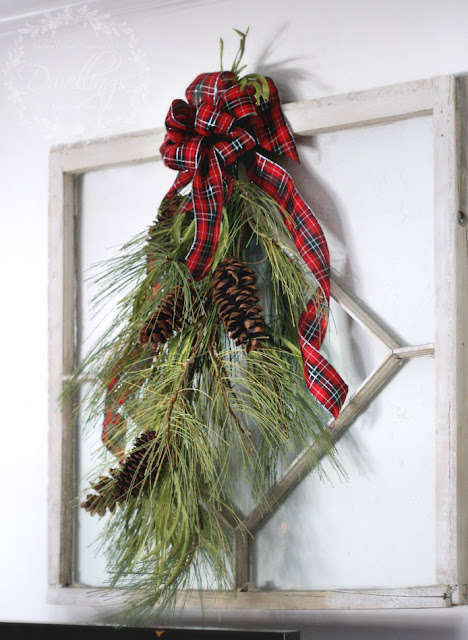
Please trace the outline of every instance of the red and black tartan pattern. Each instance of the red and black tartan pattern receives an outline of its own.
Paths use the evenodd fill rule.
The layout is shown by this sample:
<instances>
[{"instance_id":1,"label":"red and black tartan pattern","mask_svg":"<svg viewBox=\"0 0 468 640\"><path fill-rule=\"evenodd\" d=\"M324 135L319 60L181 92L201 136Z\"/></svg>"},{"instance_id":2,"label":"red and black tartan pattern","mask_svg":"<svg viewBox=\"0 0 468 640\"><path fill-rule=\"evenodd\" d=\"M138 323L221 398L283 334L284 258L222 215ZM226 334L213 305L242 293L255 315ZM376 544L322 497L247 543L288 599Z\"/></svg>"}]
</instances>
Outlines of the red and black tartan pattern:
<instances>
[{"instance_id":1,"label":"red and black tartan pattern","mask_svg":"<svg viewBox=\"0 0 468 640\"><path fill-rule=\"evenodd\" d=\"M188 102L174 100L166 118L167 135L160 149L165 165L180 172L168 196L192 182L192 193L184 208L193 207L196 227L194 242L186 258L187 266L196 280L202 279L210 270L218 242L222 213L223 202L230 197L232 189L232 178L229 167L248 151L253 150L257 144L255 137L244 128L238 125L239 119L257 116L257 111L250 91L240 89L231 72L200 75L188 88L186 94ZM231 97L228 108L222 109L217 105L222 95L226 101L226 94Z\"/></svg>"},{"instance_id":2,"label":"red and black tartan pattern","mask_svg":"<svg viewBox=\"0 0 468 640\"><path fill-rule=\"evenodd\" d=\"M248 177L268 194L275 199L283 213L285 223L292 236L301 256L314 275L319 286L318 297L309 302L299 321L298 330L303 358L305 378L309 389L322 405L336 418L347 395L348 387L335 370L319 352L325 336L328 322L327 315L330 293L330 266L328 245L320 225L312 211L298 193L290 175L280 166L257 152L255 160L248 168Z\"/></svg>"},{"instance_id":3,"label":"red and black tartan pattern","mask_svg":"<svg viewBox=\"0 0 468 640\"><path fill-rule=\"evenodd\" d=\"M298 332L303 356L305 379L312 394L336 418L347 395L347 386L334 369L319 352L327 329L327 313L330 294L330 265L328 248L324 234L314 214L296 190L292 179L284 169L260 153L261 148L299 161L294 139L282 111L276 86L268 77L269 97L256 104L253 87L247 86L242 90L232 72L218 72L199 75L186 90L187 101L175 100L170 107L166 120L167 133L160 150L165 164L179 172L168 196L192 183L192 192L185 205L186 209L193 207L196 227L194 242L186 258L187 266L196 281L205 277L211 268L219 237L223 203L229 199L232 189L232 177L229 169L241 156L246 164L249 179L275 199L284 215L285 222L304 261L311 270L319 286L319 295L309 302L299 321Z\"/></svg>"}]
</instances>

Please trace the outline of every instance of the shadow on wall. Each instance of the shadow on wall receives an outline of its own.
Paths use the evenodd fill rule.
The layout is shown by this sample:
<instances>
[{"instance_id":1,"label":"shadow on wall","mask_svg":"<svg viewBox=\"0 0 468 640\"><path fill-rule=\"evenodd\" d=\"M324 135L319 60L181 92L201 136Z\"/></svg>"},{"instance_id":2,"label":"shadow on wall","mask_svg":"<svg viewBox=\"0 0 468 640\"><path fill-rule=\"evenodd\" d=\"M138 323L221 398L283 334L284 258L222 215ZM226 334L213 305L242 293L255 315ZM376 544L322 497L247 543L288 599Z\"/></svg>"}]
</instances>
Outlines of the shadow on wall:
<instances>
[{"instance_id":1,"label":"shadow on wall","mask_svg":"<svg viewBox=\"0 0 468 640\"><path fill-rule=\"evenodd\" d=\"M354 277L354 271L351 259L352 252L347 245L349 241L349 233L347 235L345 218L339 207L338 200L333 194L333 190L316 174L308 158L307 150L317 150L317 139L311 136L297 139L298 152L301 162L301 167L291 160L282 158L279 161L290 174L299 192L317 216L321 224L325 227L327 235L333 237L335 246L340 247L340 272L335 275L339 277L339 282L347 291L351 290ZM256 66L262 74L273 77L278 87L282 103L293 102L300 99L297 88L301 81L306 80L317 87L322 93L326 93L327 87L313 71L311 62L300 58L285 59L274 63L268 62L273 50L271 44L262 51ZM366 379L366 372L360 345L356 343L352 320L348 314L344 314L344 323L340 348L342 353L346 353L354 371L353 375L359 380ZM352 433L348 431L344 435L348 450L363 473L366 471L366 462L363 458L363 444L357 441ZM378 398L366 410L366 424L373 424L373 413L378 410ZM276 42L287 29L289 24L285 23L271 41ZM371 310L366 308L368 314L372 315Z\"/></svg>"},{"instance_id":2,"label":"shadow on wall","mask_svg":"<svg viewBox=\"0 0 468 640\"><path fill-rule=\"evenodd\" d=\"M354 253L350 244L352 234L348 233L346 219L338 198L331 187L322 177L318 175L311 162L311 151L320 152L317 139L309 136L297 139L298 151L303 165L299 167L293 161L281 159L280 162L291 175L298 190L315 213L325 230L329 240L334 249L335 279L347 292L351 292L356 275L352 257ZM274 62L269 62L275 57L272 43L261 52L256 65L260 73L271 76L275 79L283 103L300 100L299 87L306 79L309 86L314 86L322 94L327 94L327 88L314 68L313 60L297 57ZM360 334L355 333L356 325L348 314L344 313L340 317L339 348L341 353L346 355L346 361L350 370L344 377L348 382L352 379L362 381L367 377L363 347L358 342ZM351 429L344 435L343 440L357 467L364 473L368 472L368 463L363 453L364 443L357 440ZM361 418L361 426L372 427L381 409L379 396L367 407ZM398 335L361 300L360 304L370 316L386 329L398 342L403 342ZM289 26L284 22L270 42L277 43Z\"/></svg>"},{"instance_id":3,"label":"shadow on wall","mask_svg":"<svg viewBox=\"0 0 468 640\"><path fill-rule=\"evenodd\" d=\"M319 74L313 72L314 64L312 56L297 56L274 61L275 54L282 37L288 30L290 23L286 22L279 26L276 32L272 34L268 42L260 53L257 59L251 66L257 73L274 78L276 84L283 103L301 100L296 89L302 81L307 81L308 85L316 87L319 94L326 95L331 92L331 87L321 80Z\"/></svg>"}]
</instances>

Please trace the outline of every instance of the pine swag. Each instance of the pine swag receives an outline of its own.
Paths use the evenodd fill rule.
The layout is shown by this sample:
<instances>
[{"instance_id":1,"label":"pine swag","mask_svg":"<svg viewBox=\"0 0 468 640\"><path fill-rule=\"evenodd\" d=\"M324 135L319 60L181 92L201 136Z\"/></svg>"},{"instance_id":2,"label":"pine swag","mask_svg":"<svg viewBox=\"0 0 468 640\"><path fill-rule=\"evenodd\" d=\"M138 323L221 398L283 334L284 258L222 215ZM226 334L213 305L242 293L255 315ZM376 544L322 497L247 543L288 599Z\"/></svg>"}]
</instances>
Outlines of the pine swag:
<instances>
[{"instance_id":1,"label":"pine swag","mask_svg":"<svg viewBox=\"0 0 468 640\"><path fill-rule=\"evenodd\" d=\"M172 610L182 589L197 587L232 590L232 534L221 514L229 514L247 536L233 506L235 499L234 481L242 478L260 502L288 462L314 441L334 460L334 450L325 426L330 414L337 417L348 387L319 352L327 328L330 273L328 247L318 221L297 192L290 176L271 156L298 159L293 137L281 110L277 90L272 80L252 73L239 78L246 34L239 32L241 45L231 70L199 75L186 91L187 101L174 100L166 118L167 135L160 150L165 164L178 172L175 183L161 204L154 223L145 233L126 244L116 257L107 262L97 281L101 289L96 304L118 297L116 319L76 371L67 392L77 389L83 379L93 381L80 409L89 426L104 414L102 436L105 465L80 505L92 515L108 516L102 536L111 576L110 585L129 588L129 612Z\"/></svg>"}]
</instances>

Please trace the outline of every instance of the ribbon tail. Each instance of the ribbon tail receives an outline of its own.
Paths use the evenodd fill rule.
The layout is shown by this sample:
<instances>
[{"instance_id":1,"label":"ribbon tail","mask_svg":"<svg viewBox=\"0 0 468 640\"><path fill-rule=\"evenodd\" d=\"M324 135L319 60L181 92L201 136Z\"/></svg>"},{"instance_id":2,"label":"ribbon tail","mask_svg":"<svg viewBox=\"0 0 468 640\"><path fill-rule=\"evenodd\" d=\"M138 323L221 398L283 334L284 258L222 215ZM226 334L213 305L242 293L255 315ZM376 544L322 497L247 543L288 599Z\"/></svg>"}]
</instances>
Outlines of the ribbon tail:
<instances>
[{"instance_id":1,"label":"ribbon tail","mask_svg":"<svg viewBox=\"0 0 468 640\"><path fill-rule=\"evenodd\" d=\"M193 180L193 171L187 170L185 171L179 171L179 172L172 186L167 193L165 197L170 197L178 193Z\"/></svg>"},{"instance_id":2,"label":"ribbon tail","mask_svg":"<svg viewBox=\"0 0 468 640\"><path fill-rule=\"evenodd\" d=\"M195 235L193 243L186 257L186 264L195 280L200 280L204 278L211 268L218 245L224 196L223 174L215 152L211 152L207 158L199 165L193 178L192 191L192 196L195 225Z\"/></svg>"},{"instance_id":3,"label":"ribbon tail","mask_svg":"<svg viewBox=\"0 0 468 640\"><path fill-rule=\"evenodd\" d=\"M346 398L348 391L348 387L331 364L327 361L319 351L325 335L328 322L326 306L320 294L315 298L311 300L299 319L298 332L303 361L305 380L309 390L325 409L329 411L336 419Z\"/></svg>"},{"instance_id":4,"label":"ribbon tail","mask_svg":"<svg viewBox=\"0 0 468 640\"><path fill-rule=\"evenodd\" d=\"M308 388L317 400L336 418L347 396L348 387L335 370L319 352L326 333L328 322L328 308L330 293L330 267L328 246L320 225L314 214L297 191L290 175L279 165L256 152L255 159L248 167L248 177L277 202L287 227L301 256L313 275L318 285L317 294L308 304L299 321L298 331L303 359L305 377Z\"/></svg>"}]
</instances>

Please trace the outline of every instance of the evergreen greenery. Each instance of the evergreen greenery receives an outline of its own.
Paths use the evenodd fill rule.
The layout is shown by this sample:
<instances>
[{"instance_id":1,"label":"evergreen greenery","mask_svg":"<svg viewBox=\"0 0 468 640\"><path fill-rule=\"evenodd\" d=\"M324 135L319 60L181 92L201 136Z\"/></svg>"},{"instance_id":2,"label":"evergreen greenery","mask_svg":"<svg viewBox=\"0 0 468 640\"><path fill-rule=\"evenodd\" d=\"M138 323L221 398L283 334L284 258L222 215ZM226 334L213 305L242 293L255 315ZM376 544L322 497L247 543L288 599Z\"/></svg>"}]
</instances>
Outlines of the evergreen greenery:
<instances>
[{"instance_id":1,"label":"evergreen greenery","mask_svg":"<svg viewBox=\"0 0 468 640\"><path fill-rule=\"evenodd\" d=\"M89 428L101 422L107 411L120 416L109 432L107 445L118 444L122 457L109 465L109 453L91 485L94 494L94 513L112 512L105 525L99 542L107 557L112 587L130 588L128 613L175 610L179 590L196 588L233 589L231 535L220 514L229 511L233 520L243 527L235 509L235 482L241 477L260 502L291 460L315 441L333 462L335 450L324 426L326 414L305 386L297 329L299 316L318 288L295 248L277 203L255 185L235 177L231 198L225 204L219 243L210 275L196 283L183 262L194 237L193 214L182 212L183 198L172 218L163 219L125 245L115 257L98 266L96 307L115 300L115 316L108 329L79 364L64 394L75 393L87 380L92 382L77 409ZM268 341L247 353L243 345L236 346L226 330L212 297L214 273L223 260L234 256L257 273ZM149 320L158 321L158 311L169 293L176 291L182 297L180 330L156 348L140 339L141 330ZM116 494L116 480L131 452L136 461L135 482L123 497ZM141 456L134 444L141 434L152 432ZM238 74L246 34L241 34L241 51L232 67ZM251 75L244 81L257 83L260 91L265 91L265 81Z\"/></svg>"}]
</instances>

